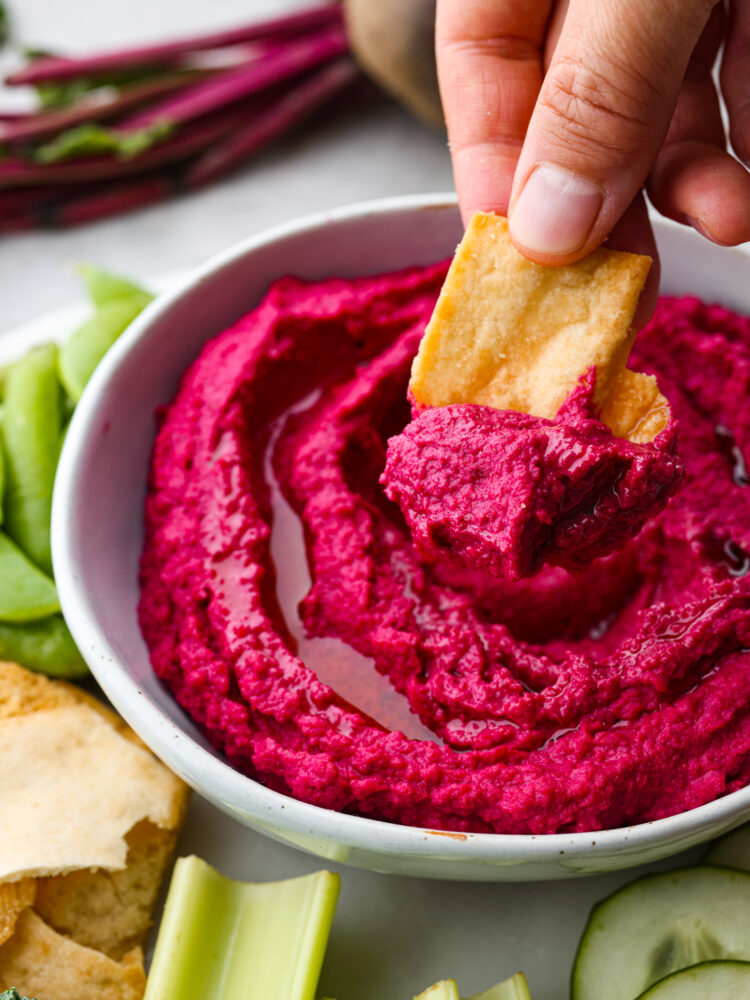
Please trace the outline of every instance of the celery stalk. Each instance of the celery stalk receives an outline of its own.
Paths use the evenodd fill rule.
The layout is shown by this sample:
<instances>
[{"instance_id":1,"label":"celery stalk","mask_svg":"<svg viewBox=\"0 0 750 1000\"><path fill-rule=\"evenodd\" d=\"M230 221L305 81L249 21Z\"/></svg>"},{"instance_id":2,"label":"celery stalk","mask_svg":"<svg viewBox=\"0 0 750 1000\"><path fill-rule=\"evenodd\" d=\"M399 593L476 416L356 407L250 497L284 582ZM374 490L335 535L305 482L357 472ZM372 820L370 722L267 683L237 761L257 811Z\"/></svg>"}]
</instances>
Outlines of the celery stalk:
<instances>
[{"instance_id":1,"label":"celery stalk","mask_svg":"<svg viewBox=\"0 0 750 1000\"><path fill-rule=\"evenodd\" d=\"M197 997L210 996L231 1000L313 1000L338 896L340 877L327 871L274 883L244 883L225 878L197 857L186 857L176 863L159 932L144 1000L193 1000Z\"/></svg>"},{"instance_id":2,"label":"celery stalk","mask_svg":"<svg viewBox=\"0 0 750 1000\"><path fill-rule=\"evenodd\" d=\"M432 986L413 999L415 1000L460 1000L456 984L454 980L443 980Z\"/></svg>"},{"instance_id":3,"label":"celery stalk","mask_svg":"<svg viewBox=\"0 0 750 1000\"><path fill-rule=\"evenodd\" d=\"M500 983L488 990L467 999L469 1000L530 1000L530 995L526 979L523 973L517 973L516 975Z\"/></svg>"}]
</instances>

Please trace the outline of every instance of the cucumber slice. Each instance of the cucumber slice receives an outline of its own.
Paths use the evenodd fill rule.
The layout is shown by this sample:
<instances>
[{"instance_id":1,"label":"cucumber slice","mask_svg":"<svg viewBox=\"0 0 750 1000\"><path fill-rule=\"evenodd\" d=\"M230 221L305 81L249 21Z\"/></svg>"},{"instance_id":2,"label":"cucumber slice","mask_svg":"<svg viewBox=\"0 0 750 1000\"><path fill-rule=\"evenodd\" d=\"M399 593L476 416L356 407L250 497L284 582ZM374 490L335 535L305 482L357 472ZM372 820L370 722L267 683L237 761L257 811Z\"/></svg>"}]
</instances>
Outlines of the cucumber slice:
<instances>
[{"instance_id":1,"label":"cucumber slice","mask_svg":"<svg viewBox=\"0 0 750 1000\"><path fill-rule=\"evenodd\" d=\"M594 907L582 935L572 973L571 1000L633 1000L656 981L682 968L713 959L730 959L750 960L750 874L725 868L703 865L643 877L627 885Z\"/></svg>"},{"instance_id":2,"label":"cucumber slice","mask_svg":"<svg viewBox=\"0 0 750 1000\"><path fill-rule=\"evenodd\" d=\"M456 984L454 980L445 980L437 983L427 989L414 998L414 1000L460 1000Z\"/></svg>"},{"instance_id":3,"label":"cucumber slice","mask_svg":"<svg viewBox=\"0 0 750 1000\"><path fill-rule=\"evenodd\" d=\"M702 859L701 863L728 867L750 872L750 824L746 824L726 834L711 845Z\"/></svg>"},{"instance_id":4,"label":"cucumber slice","mask_svg":"<svg viewBox=\"0 0 750 1000\"><path fill-rule=\"evenodd\" d=\"M698 964L670 975L656 983L643 993L638 1000L720 1000L746 1000L750 995L750 963L742 961L711 961Z\"/></svg>"},{"instance_id":5,"label":"cucumber slice","mask_svg":"<svg viewBox=\"0 0 750 1000\"><path fill-rule=\"evenodd\" d=\"M530 1000L530 995L527 982L523 973L518 973L512 977L481 993L466 999L469 1000Z\"/></svg>"}]
</instances>

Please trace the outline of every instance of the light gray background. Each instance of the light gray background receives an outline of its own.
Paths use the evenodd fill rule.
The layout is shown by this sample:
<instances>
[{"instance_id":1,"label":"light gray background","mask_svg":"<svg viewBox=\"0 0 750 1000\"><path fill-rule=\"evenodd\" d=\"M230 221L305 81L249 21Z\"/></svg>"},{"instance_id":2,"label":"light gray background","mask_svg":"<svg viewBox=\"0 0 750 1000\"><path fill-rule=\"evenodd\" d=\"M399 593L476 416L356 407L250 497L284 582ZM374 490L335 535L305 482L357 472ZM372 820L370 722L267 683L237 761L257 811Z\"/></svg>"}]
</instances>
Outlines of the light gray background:
<instances>
[{"instance_id":1,"label":"light gray background","mask_svg":"<svg viewBox=\"0 0 750 1000\"><path fill-rule=\"evenodd\" d=\"M72 264L85 259L142 278L188 267L249 234L309 212L378 196L451 189L452 183L446 140L386 102L353 117L342 115L275 146L239 174L201 193L72 231L29 233L0 240L0 328L6 330L81 297ZM478 991L522 968L527 973L534 1000L555 1000L566 995L570 962L589 907L629 876L617 876L533 885L487 885L438 883L378 875L341 868L343 887L319 992L343 1000L406 1000L439 978L455 977L463 995ZM73 52L235 24L294 5L285 0L39 0L10 0L16 36L28 44ZM179 851L199 853L230 876L259 880L278 879L315 870L323 863L253 834L195 798Z\"/></svg>"}]
</instances>

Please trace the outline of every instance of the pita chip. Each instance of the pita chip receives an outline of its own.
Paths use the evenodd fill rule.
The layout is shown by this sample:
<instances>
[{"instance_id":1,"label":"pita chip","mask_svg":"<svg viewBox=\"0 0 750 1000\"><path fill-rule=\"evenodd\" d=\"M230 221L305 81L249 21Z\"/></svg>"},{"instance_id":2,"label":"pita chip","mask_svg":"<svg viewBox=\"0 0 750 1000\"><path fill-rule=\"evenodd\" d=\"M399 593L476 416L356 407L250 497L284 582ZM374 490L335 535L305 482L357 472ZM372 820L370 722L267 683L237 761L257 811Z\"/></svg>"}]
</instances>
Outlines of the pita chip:
<instances>
[{"instance_id":1,"label":"pita chip","mask_svg":"<svg viewBox=\"0 0 750 1000\"><path fill-rule=\"evenodd\" d=\"M410 389L417 404L439 406L455 403L476 403L551 419L585 373L596 366L595 400L603 419L616 435L637 442L651 441L667 425L671 412L653 377L625 368L635 335L631 322L652 261L645 256L600 249L574 264L554 268L529 262L512 246L506 219L489 213L475 213L455 255L413 365Z\"/></svg>"}]
</instances>

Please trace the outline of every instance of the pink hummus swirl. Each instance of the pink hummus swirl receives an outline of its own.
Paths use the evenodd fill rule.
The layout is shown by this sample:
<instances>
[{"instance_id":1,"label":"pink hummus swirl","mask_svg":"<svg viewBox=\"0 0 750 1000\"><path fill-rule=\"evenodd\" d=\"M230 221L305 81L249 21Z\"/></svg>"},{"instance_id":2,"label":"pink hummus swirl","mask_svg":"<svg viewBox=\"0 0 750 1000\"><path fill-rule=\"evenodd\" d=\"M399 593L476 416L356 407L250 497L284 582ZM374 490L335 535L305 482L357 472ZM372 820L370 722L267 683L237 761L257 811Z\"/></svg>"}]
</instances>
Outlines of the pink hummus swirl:
<instances>
[{"instance_id":1,"label":"pink hummus swirl","mask_svg":"<svg viewBox=\"0 0 750 1000\"><path fill-rule=\"evenodd\" d=\"M380 485L388 442L410 419L406 395L410 364L446 271L440 265L386 276L309 284L287 278L275 284L259 307L207 344L161 417L151 468L141 569L140 621L155 670L182 706L235 767L277 790L323 807L401 823L443 829L535 834L608 828L659 818L700 805L746 784L750 778L750 485L744 458L750 445L750 320L693 299L664 299L631 356L633 367L656 375L678 421L684 480L665 508L616 551L574 571L545 567L533 577L512 581L420 555L399 510Z\"/></svg>"}]
</instances>

